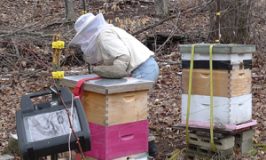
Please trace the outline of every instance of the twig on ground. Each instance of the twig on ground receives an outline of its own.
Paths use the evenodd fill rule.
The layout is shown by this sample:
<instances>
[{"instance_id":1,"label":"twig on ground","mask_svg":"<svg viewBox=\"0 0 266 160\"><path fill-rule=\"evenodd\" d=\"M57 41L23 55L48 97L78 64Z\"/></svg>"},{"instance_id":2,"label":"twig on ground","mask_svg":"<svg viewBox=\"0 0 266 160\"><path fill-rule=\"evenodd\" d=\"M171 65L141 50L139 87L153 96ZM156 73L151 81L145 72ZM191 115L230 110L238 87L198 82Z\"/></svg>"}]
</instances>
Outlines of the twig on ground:
<instances>
[{"instance_id":1,"label":"twig on ground","mask_svg":"<svg viewBox=\"0 0 266 160\"><path fill-rule=\"evenodd\" d=\"M165 63L161 65L178 65L181 63L179 62L168 60L156 60L159 62Z\"/></svg>"},{"instance_id":2,"label":"twig on ground","mask_svg":"<svg viewBox=\"0 0 266 160\"><path fill-rule=\"evenodd\" d=\"M145 27L144 28L132 33L133 36L134 34L134 36L139 34L145 31L158 26L164 23L165 22L175 18L179 16L180 15L172 15L162 20L157 23L149 25ZM183 14L191 12L194 10L199 9L203 9L207 7L213 0L211 0L207 2L202 4L202 5L186 9L186 10L180 12Z\"/></svg>"},{"instance_id":3,"label":"twig on ground","mask_svg":"<svg viewBox=\"0 0 266 160\"><path fill-rule=\"evenodd\" d=\"M19 49L18 48L14 38L11 39L11 40L14 46L16 55L18 56L16 57L20 57Z\"/></svg>"},{"instance_id":4,"label":"twig on ground","mask_svg":"<svg viewBox=\"0 0 266 160\"><path fill-rule=\"evenodd\" d=\"M176 18L177 15L174 15L170 16L162 20L157 23L149 25L144 28L137 31L131 34L133 35L137 35L147 30L158 26L169 20L174 19L172 18Z\"/></svg>"},{"instance_id":5,"label":"twig on ground","mask_svg":"<svg viewBox=\"0 0 266 160\"><path fill-rule=\"evenodd\" d=\"M45 38L46 37L53 37L53 34L45 34L42 32L32 32L24 31L14 32L10 31L12 32L8 31L0 31L0 38L8 37L13 36L27 35L30 36L37 36Z\"/></svg>"},{"instance_id":6,"label":"twig on ground","mask_svg":"<svg viewBox=\"0 0 266 160\"><path fill-rule=\"evenodd\" d=\"M42 28L37 29L40 30L45 29L53 26L62 25L69 24L67 25L71 25L76 21L62 20L64 21L60 20L62 21L55 21L50 23L46 25L41 27Z\"/></svg>"},{"instance_id":7,"label":"twig on ground","mask_svg":"<svg viewBox=\"0 0 266 160\"><path fill-rule=\"evenodd\" d=\"M173 36L176 32L178 28L175 26L174 30L172 31L164 43L157 49L155 49L155 53L157 53L162 49L163 49L168 42ZM180 14L180 12L179 12L176 18L177 18L177 22L178 21Z\"/></svg>"}]
</instances>

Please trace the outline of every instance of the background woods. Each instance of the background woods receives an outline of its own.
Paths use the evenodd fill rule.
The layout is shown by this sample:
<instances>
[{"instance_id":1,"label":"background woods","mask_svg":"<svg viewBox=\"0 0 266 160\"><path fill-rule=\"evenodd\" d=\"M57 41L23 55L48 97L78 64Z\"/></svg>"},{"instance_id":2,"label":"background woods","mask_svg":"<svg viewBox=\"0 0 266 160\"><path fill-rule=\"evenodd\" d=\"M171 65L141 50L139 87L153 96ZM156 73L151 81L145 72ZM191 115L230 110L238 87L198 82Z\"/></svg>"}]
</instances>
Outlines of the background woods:
<instances>
[{"instance_id":1,"label":"background woods","mask_svg":"<svg viewBox=\"0 0 266 160\"><path fill-rule=\"evenodd\" d=\"M252 14L252 13L254 9L255 1L247 0L236 0L232 1L222 0L216 0L218 1L213 1L210 6L210 35L210 39L214 41L216 37L216 40L219 36L219 28L220 30L221 42L226 43L246 43L250 42L251 24L253 23ZM216 12L220 12L220 16L217 16Z\"/></svg>"},{"instance_id":2,"label":"background woods","mask_svg":"<svg viewBox=\"0 0 266 160\"><path fill-rule=\"evenodd\" d=\"M156 142L159 147L159 159L165 159L170 156L172 151L177 148L183 148L185 144L184 132L172 127L180 121L181 87L181 57L178 44L191 43L207 43L216 40L219 27L216 25L220 24L221 42L226 43L239 43L256 44L257 50L253 57L252 70L253 118L258 120L254 141L256 145L254 152L241 158L239 154L238 159L262 159L266 158L265 148L258 144L266 143L266 92L266 47L266 0L220 0L221 16L218 24L216 14L217 8L217 1L211 0L166 0L162 1L156 0L91 0L86 2L86 10L94 13L103 12L108 22L125 29L135 36L155 52L157 60L160 66L160 75L149 100L149 117L151 130L157 138ZM0 153L13 152L7 149L9 134L15 132L15 112L20 106L20 97L26 93L40 90L51 85L50 74L52 67L51 60L52 54L51 44L54 33L60 33L62 40L68 43L75 34L73 26L75 20L81 13L83 9L83 1L77 0L48 0L44 1L38 0L0 0L0 113ZM61 58L63 69L67 75L87 73L87 67L82 59L81 52L78 48L66 48ZM158 9L158 4L165 7Z\"/></svg>"}]
</instances>

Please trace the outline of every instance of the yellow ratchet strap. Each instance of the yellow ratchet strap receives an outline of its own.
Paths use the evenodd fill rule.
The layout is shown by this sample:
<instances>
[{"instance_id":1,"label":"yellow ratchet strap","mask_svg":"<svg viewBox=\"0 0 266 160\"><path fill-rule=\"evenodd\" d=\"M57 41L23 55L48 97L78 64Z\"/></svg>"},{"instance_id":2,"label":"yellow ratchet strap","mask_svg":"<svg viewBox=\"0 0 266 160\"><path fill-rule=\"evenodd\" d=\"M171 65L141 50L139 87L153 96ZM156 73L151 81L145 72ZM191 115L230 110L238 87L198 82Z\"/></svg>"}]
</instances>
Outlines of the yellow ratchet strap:
<instances>
[{"instance_id":1,"label":"yellow ratchet strap","mask_svg":"<svg viewBox=\"0 0 266 160\"><path fill-rule=\"evenodd\" d=\"M65 46L65 42L63 41L56 41L52 42L52 48L55 49L63 49Z\"/></svg>"},{"instance_id":2,"label":"yellow ratchet strap","mask_svg":"<svg viewBox=\"0 0 266 160\"><path fill-rule=\"evenodd\" d=\"M213 51L213 45L210 45L209 50L209 55L210 59L209 59L210 75L210 80L209 78L210 86L210 146L212 151L216 151L216 147L214 143L214 131L213 133L214 127L214 115L213 111L214 112L213 95L213 65L212 61Z\"/></svg>"},{"instance_id":3,"label":"yellow ratchet strap","mask_svg":"<svg viewBox=\"0 0 266 160\"><path fill-rule=\"evenodd\" d=\"M187 105L186 120L186 143L189 144L189 119L190 113L191 99L192 83L192 76L194 64L194 58L195 46L193 43L191 50L190 68L189 73L189 79L188 94Z\"/></svg>"},{"instance_id":4,"label":"yellow ratchet strap","mask_svg":"<svg viewBox=\"0 0 266 160\"><path fill-rule=\"evenodd\" d=\"M63 79L64 77L64 71L55 71L53 72L52 73L52 78L55 79Z\"/></svg>"},{"instance_id":5,"label":"yellow ratchet strap","mask_svg":"<svg viewBox=\"0 0 266 160\"><path fill-rule=\"evenodd\" d=\"M80 15L86 14L88 12L84 10L83 9L80 13L82 14Z\"/></svg>"}]
</instances>

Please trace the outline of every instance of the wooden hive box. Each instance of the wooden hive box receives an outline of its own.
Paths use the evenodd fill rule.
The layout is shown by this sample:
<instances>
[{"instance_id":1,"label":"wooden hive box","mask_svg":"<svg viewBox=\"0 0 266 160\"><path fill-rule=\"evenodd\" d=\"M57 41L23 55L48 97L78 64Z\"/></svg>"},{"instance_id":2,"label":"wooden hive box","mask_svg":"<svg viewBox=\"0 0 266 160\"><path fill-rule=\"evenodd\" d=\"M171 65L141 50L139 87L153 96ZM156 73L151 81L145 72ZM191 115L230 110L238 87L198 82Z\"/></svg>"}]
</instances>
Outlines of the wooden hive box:
<instances>
[{"instance_id":1,"label":"wooden hive box","mask_svg":"<svg viewBox=\"0 0 266 160\"><path fill-rule=\"evenodd\" d=\"M251 81L252 79L251 74L251 70L247 69L244 69L240 70L233 70L229 71L225 70L213 70L213 95L215 96L228 97L232 97L239 96L252 93L251 92ZM210 74L208 69L194 69L192 73L192 89L191 94L194 95L210 95ZM182 72L182 86L183 92L184 94L188 94L189 75L189 69L183 69Z\"/></svg>"},{"instance_id":2,"label":"wooden hive box","mask_svg":"<svg viewBox=\"0 0 266 160\"><path fill-rule=\"evenodd\" d=\"M148 111L147 105L148 93L149 89L152 87L153 83L152 81L143 80L127 77L122 79L103 79L93 80L85 82L83 87L84 91L81 100L82 103L87 116L88 121L94 123L107 126L124 123L132 122L147 119ZM74 88L77 82L82 79L96 77L96 75L92 74L90 75L68 76L62 80L62 84L70 88Z\"/></svg>"}]
</instances>

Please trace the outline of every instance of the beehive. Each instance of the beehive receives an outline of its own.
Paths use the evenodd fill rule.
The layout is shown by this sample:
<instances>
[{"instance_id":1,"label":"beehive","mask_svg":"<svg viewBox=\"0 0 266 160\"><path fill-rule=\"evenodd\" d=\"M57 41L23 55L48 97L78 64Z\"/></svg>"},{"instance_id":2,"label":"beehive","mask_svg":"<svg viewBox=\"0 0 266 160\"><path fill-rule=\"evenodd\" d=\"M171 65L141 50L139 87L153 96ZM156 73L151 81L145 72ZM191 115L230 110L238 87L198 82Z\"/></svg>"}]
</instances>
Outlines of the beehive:
<instances>
[{"instance_id":1,"label":"beehive","mask_svg":"<svg viewBox=\"0 0 266 160\"><path fill-rule=\"evenodd\" d=\"M141 80L133 78L128 77L121 79L105 79L91 80L84 83L83 89L84 91L81 100L82 103L87 116L88 121L97 124L107 126L131 122L134 122L147 119L148 111L147 105L148 95L148 90L152 87L153 83L152 81ZM82 79L91 77L95 77L97 75L82 75L78 76L70 76L66 77L62 80L62 84L71 88L74 88L77 82Z\"/></svg>"},{"instance_id":2,"label":"beehive","mask_svg":"<svg viewBox=\"0 0 266 160\"><path fill-rule=\"evenodd\" d=\"M251 45L229 44L215 44L213 47L212 59L213 67L213 88L214 110L214 123L222 125L229 124L237 124L245 122L251 119L252 107L251 80L252 54L255 50L255 46ZM210 44L195 44L194 61L194 66L192 74L191 106L189 122L205 123L210 121L210 72L209 68L210 50ZM180 51L182 55L182 122L186 121L187 109L189 74L189 73L192 45L180 45Z\"/></svg>"}]
</instances>

